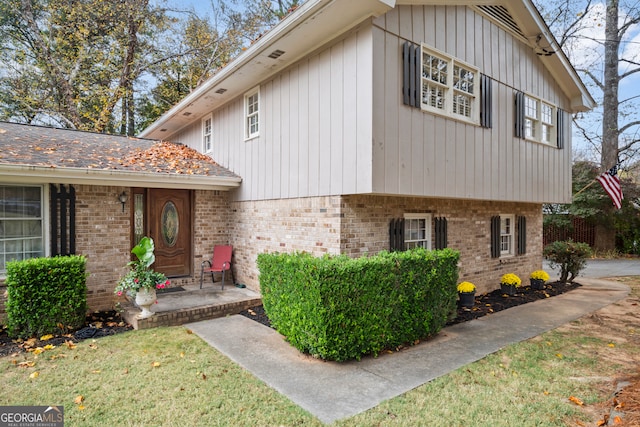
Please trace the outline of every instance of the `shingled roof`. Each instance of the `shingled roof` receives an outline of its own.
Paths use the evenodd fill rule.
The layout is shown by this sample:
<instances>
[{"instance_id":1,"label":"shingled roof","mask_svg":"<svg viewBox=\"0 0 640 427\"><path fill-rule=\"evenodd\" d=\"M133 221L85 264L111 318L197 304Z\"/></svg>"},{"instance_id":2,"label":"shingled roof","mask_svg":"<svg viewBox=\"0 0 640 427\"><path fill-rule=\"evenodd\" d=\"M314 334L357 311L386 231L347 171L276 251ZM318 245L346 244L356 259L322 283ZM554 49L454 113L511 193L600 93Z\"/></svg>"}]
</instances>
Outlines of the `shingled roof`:
<instances>
[{"instance_id":1,"label":"shingled roof","mask_svg":"<svg viewBox=\"0 0 640 427\"><path fill-rule=\"evenodd\" d=\"M92 181L117 181L118 185L129 179L138 186L181 188L200 188L237 187L241 181L240 177L218 164L211 158L182 144L73 130L0 122L0 181L7 175L38 176L40 181L47 176L67 179L68 182ZM157 185L152 185L145 181L151 181Z\"/></svg>"}]
</instances>

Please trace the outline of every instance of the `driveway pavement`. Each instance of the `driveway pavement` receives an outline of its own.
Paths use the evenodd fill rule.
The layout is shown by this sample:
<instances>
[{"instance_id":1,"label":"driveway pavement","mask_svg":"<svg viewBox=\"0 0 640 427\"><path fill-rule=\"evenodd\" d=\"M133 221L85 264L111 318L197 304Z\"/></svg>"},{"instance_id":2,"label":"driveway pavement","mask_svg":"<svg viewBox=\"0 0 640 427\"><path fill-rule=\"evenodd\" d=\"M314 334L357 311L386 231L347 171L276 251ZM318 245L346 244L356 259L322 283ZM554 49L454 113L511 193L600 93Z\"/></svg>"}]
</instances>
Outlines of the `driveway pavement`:
<instances>
[{"instance_id":1,"label":"driveway pavement","mask_svg":"<svg viewBox=\"0 0 640 427\"><path fill-rule=\"evenodd\" d=\"M576 281L580 282L579 278L583 277L592 278L616 277L623 276L640 275L640 259L596 259L594 260L589 260L585 269L581 272ZM545 260L544 265L545 270L551 274L555 278L559 277L559 269L553 270L549 268L549 263Z\"/></svg>"},{"instance_id":2,"label":"driveway pavement","mask_svg":"<svg viewBox=\"0 0 640 427\"><path fill-rule=\"evenodd\" d=\"M321 361L300 353L292 347L274 330L240 315L193 323L186 325L208 343L322 421L326 423L353 416L447 373L480 359L510 344L528 339L560 326L626 297L629 292L628 287L619 283L595 278L628 275L640 275L640 262L635 260L598 260L589 262L584 274L578 279L583 286L565 294L512 308L472 321L445 328L433 339L397 353L380 355L376 358L368 357L361 360L343 363Z\"/></svg>"}]
</instances>

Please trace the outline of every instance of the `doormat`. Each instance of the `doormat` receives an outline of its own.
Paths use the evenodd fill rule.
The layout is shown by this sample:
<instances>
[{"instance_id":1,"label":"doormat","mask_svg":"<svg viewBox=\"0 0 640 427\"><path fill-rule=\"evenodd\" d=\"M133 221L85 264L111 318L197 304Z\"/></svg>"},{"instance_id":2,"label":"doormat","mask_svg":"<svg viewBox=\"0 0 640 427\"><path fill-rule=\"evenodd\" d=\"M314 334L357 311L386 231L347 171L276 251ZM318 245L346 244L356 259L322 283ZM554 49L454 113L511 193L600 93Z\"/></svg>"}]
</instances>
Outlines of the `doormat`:
<instances>
[{"instance_id":1,"label":"doormat","mask_svg":"<svg viewBox=\"0 0 640 427\"><path fill-rule=\"evenodd\" d=\"M185 291L185 289L184 288L180 286L175 286L177 287L171 287L159 289L156 289L156 293L159 294L170 293L174 292Z\"/></svg>"}]
</instances>

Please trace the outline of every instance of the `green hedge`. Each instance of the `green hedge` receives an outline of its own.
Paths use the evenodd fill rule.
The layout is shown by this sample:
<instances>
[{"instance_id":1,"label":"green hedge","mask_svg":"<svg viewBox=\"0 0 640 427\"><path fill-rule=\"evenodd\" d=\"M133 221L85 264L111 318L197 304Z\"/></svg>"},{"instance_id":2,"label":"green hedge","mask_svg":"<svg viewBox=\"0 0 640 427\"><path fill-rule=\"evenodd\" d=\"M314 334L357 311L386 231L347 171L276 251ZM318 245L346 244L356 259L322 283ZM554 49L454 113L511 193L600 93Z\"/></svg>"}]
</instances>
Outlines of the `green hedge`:
<instances>
[{"instance_id":1,"label":"green hedge","mask_svg":"<svg viewBox=\"0 0 640 427\"><path fill-rule=\"evenodd\" d=\"M359 358L365 354L377 354L382 350L436 334L456 312L457 285L459 252L448 249L436 251L415 249L403 252L384 252L370 257L352 258L342 255L317 258L305 253L283 254L260 254L257 260L263 305L273 327L286 337L292 345L302 351L323 359L340 361Z\"/></svg>"},{"instance_id":2,"label":"green hedge","mask_svg":"<svg viewBox=\"0 0 640 427\"><path fill-rule=\"evenodd\" d=\"M7 262L7 276L6 281L8 296L6 304L7 322L7 331L10 336L25 338L57 333L65 333L84 325L87 307L86 298L86 260L82 255L50 258L35 258L22 261Z\"/></svg>"}]
</instances>

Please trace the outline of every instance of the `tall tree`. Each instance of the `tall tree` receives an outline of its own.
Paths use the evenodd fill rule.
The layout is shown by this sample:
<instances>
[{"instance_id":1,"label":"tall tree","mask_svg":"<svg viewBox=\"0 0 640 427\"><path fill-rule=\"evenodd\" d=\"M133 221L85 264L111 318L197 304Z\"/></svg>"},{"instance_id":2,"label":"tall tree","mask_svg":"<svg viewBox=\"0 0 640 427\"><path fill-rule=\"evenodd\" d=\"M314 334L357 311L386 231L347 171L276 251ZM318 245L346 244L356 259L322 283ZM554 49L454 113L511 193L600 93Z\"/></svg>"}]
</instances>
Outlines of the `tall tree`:
<instances>
[{"instance_id":1,"label":"tall tree","mask_svg":"<svg viewBox=\"0 0 640 427\"><path fill-rule=\"evenodd\" d=\"M0 55L5 71L0 73L0 87L3 93L2 119L24 120L30 123L44 123L87 130L103 131L114 127L114 113L120 100L126 99L142 70L139 61L144 44L139 37L144 26L149 27L163 18L150 9L147 0L123 0L118 2L91 0L6 0L0 4Z\"/></svg>"},{"instance_id":2,"label":"tall tree","mask_svg":"<svg viewBox=\"0 0 640 427\"><path fill-rule=\"evenodd\" d=\"M547 20L552 23L552 29L562 44L563 48L592 90L595 98L599 100L599 106L591 113L582 115L574 121L581 134L599 153L600 173L616 165L627 165L633 161L640 144L640 92L637 84L629 84L629 80L635 77L640 70L639 52L632 40L639 33L640 9L636 0L575 1L563 0L539 0L538 4ZM615 229L604 223L597 234L596 246L601 249L615 249ZM613 207L608 204L602 207L601 216L612 219ZM626 88L621 95L621 87Z\"/></svg>"},{"instance_id":3,"label":"tall tree","mask_svg":"<svg viewBox=\"0 0 640 427\"><path fill-rule=\"evenodd\" d=\"M631 89L638 86L627 84L640 70L640 62L639 53L632 38L638 35L640 20L640 7L636 1L614 0L599 1L585 0L536 0L536 4L540 9L560 43L599 101L599 106L593 113L582 115L574 122L582 135L599 153L600 166L603 171L634 157L640 144L640 91L625 91L625 95L621 97L620 88L625 87ZM598 128L594 123L601 124Z\"/></svg>"}]
</instances>

